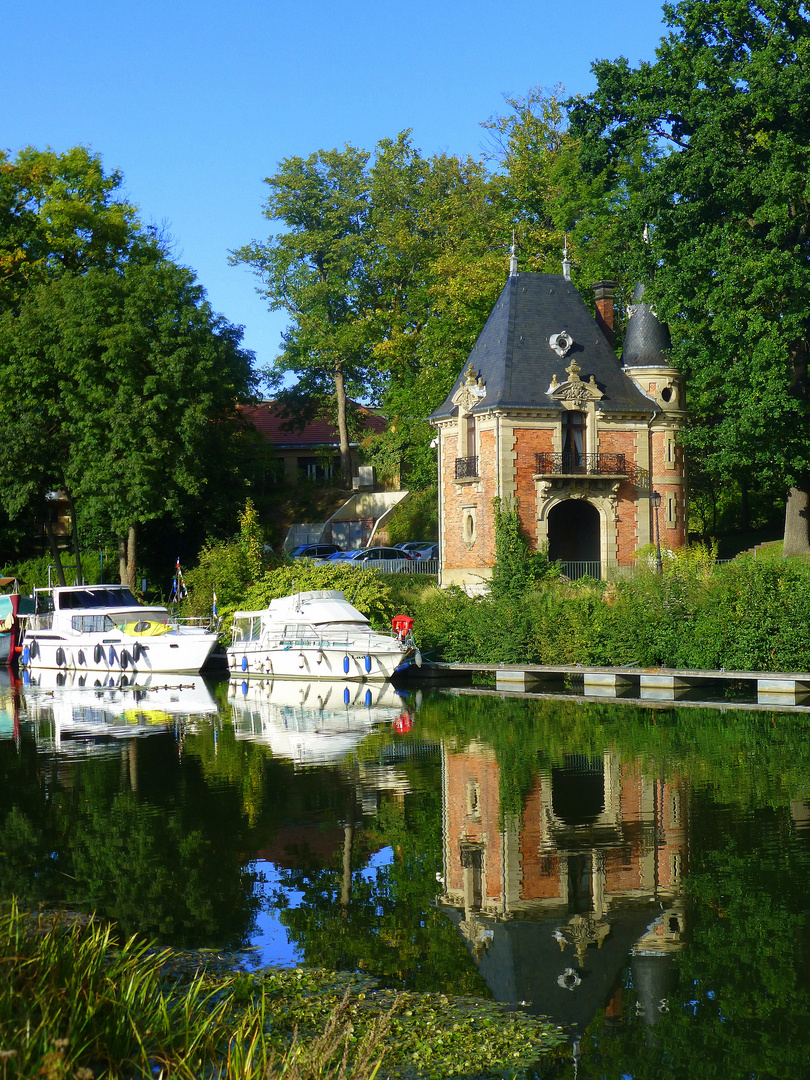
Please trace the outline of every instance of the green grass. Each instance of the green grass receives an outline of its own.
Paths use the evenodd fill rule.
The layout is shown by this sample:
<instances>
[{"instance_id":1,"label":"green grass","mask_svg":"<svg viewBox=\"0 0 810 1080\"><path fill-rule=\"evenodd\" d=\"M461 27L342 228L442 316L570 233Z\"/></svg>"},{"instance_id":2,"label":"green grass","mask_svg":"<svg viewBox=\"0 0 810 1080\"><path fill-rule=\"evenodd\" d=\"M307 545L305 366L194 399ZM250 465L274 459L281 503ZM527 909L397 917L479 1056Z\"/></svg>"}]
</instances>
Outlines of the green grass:
<instances>
[{"instance_id":1,"label":"green grass","mask_svg":"<svg viewBox=\"0 0 810 1080\"><path fill-rule=\"evenodd\" d=\"M121 943L107 924L64 914L56 917L23 912L13 903L0 910L0 1080L126 1080L149 1077L155 1080L380 1080L386 1077L518 1076L542 1057L561 1051L567 1040L558 1028L543 1019L510 1012L492 1003L434 995L394 993L360 977L300 969L242 973L225 970L214 958L206 970L199 954L188 955L133 938Z\"/></svg>"}]
</instances>

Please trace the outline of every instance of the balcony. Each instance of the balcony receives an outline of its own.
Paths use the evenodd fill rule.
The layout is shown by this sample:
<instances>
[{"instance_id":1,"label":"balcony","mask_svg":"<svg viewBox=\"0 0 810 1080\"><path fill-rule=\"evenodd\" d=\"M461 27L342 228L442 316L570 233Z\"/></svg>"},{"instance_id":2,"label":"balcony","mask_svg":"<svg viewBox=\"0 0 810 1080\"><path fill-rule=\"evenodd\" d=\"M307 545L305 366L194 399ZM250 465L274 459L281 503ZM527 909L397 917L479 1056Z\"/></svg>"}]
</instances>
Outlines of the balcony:
<instances>
[{"instance_id":1,"label":"balcony","mask_svg":"<svg viewBox=\"0 0 810 1080\"><path fill-rule=\"evenodd\" d=\"M479 459L477 455L472 457L460 458L455 458L455 479L474 479L479 477L478 465Z\"/></svg>"},{"instance_id":2,"label":"balcony","mask_svg":"<svg viewBox=\"0 0 810 1080\"><path fill-rule=\"evenodd\" d=\"M649 487L649 473L626 460L626 456L621 453L612 454L608 453L581 454L573 452L552 453L547 452L535 454L536 474L545 475L573 477L625 477L639 487Z\"/></svg>"}]
</instances>

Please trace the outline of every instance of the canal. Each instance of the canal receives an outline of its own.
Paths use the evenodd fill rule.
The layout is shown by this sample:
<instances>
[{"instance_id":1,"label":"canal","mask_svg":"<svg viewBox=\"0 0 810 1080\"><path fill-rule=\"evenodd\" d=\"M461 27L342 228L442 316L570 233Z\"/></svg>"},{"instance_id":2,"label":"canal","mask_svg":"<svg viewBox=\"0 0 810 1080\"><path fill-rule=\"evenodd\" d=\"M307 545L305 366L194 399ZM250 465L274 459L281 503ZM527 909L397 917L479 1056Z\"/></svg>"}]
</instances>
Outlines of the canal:
<instances>
[{"instance_id":1,"label":"canal","mask_svg":"<svg viewBox=\"0 0 810 1080\"><path fill-rule=\"evenodd\" d=\"M810 1052L810 717L788 711L665 705L659 708L567 697L539 699L372 685L216 682L164 675L155 685L104 687L62 676L38 685L0 673L0 898L102 913L122 926L183 948L227 950L242 967L305 965L363 972L387 986L491 998L555 1019L571 1033L571 1052L554 1077L801 1078Z\"/></svg>"}]
</instances>

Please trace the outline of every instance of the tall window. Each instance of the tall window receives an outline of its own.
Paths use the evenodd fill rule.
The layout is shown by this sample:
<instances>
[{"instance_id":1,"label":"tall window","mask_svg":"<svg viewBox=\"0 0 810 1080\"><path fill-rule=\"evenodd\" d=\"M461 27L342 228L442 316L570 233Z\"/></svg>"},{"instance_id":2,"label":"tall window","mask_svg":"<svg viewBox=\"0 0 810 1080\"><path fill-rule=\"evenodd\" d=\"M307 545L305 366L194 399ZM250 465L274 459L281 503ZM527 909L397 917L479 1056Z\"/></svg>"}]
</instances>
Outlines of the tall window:
<instances>
[{"instance_id":1,"label":"tall window","mask_svg":"<svg viewBox=\"0 0 810 1080\"><path fill-rule=\"evenodd\" d=\"M476 425L475 416L468 414L466 418L466 456L471 458L477 456L476 437Z\"/></svg>"},{"instance_id":2,"label":"tall window","mask_svg":"<svg viewBox=\"0 0 810 1080\"><path fill-rule=\"evenodd\" d=\"M562 442L564 455L566 455L564 467L576 468L584 464L584 456L586 452L586 417L584 413L576 411L566 411L563 417Z\"/></svg>"}]
</instances>

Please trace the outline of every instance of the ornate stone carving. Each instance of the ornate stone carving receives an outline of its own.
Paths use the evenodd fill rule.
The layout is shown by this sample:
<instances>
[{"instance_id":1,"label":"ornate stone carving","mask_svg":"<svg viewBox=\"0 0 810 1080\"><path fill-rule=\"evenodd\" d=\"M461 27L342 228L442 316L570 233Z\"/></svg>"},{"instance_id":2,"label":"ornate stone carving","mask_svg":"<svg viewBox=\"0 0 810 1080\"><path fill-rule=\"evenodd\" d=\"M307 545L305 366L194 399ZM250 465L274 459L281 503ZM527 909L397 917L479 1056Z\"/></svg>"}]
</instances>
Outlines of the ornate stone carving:
<instances>
[{"instance_id":1,"label":"ornate stone carving","mask_svg":"<svg viewBox=\"0 0 810 1080\"><path fill-rule=\"evenodd\" d=\"M550 347L562 358L569 352L574 343L573 339L565 330L559 333L551 335L549 342Z\"/></svg>"},{"instance_id":2,"label":"ornate stone carving","mask_svg":"<svg viewBox=\"0 0 810 1080\"><path fill-rule=\"evenodd\" d=\"M452 398L453 404L468 412L486 397L486 387L480 375L475 369L471 361L465 373L464 381Z\"/></svg>"},{"instance_id":3,"label":"ornate stone carving","mask_svg":"<svg viewBox=\"0 0 810 1080\"><path fill-rule=\"evenodd\" d=\"M566 369L567 379L564 383L558 383L556 373L553 376L547 392L556 401L571 401L580 409L586 407L590 402L600 400L603 396L596 383L595 378L592 373L587 383L583 382L580 377L581 368L574 358Z\"/></svg>"}]
</instances>

